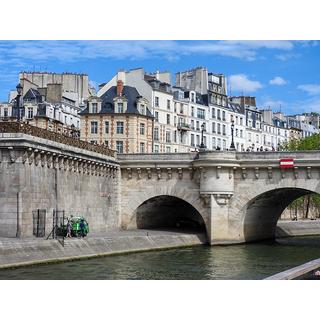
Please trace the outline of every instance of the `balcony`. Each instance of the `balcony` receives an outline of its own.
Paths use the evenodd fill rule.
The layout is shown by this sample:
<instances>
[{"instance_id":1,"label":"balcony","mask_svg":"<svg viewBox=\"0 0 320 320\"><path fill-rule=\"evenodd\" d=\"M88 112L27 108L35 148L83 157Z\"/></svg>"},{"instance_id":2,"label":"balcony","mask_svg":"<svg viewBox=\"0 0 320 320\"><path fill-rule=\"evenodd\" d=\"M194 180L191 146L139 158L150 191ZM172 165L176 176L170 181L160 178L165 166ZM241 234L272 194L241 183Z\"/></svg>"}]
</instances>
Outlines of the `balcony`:
<instances>
[{"instance_id":1,"label":"balcony","mask_svg":"<svg viewBox=\"0 0 320 320\"><path fill-rule=\"evenodd\" d=\"M181 131L187 131L191 130L189 125L187 124L182 123L177 125L177 129Z\"/></svg>"}]
</instances>

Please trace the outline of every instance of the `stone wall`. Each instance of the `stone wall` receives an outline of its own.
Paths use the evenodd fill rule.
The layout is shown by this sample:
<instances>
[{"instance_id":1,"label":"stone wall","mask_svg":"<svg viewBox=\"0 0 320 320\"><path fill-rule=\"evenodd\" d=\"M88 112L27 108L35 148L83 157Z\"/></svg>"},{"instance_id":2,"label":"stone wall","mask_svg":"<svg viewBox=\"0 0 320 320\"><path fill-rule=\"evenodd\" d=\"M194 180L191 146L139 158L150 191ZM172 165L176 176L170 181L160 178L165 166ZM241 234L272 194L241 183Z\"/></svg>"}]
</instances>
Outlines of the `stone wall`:
<instances>
[{"instance_id":1,"label":"stone wall","mask_svg":"<svg viewBox=\"0 0 320 320\"><path fill-rule=\"evenodd\" d=\"M52 210L65 210L66 215L82 215L88 220L91 232L96 233L119 228L119 185L120 173L119 166L113 157L97 153L52 141L19 133L0 133L0 236L9 237L27 237L32 236L33 229L32 210L47 209L46 234L52 230Z\"/></svg>"}]
</instances>

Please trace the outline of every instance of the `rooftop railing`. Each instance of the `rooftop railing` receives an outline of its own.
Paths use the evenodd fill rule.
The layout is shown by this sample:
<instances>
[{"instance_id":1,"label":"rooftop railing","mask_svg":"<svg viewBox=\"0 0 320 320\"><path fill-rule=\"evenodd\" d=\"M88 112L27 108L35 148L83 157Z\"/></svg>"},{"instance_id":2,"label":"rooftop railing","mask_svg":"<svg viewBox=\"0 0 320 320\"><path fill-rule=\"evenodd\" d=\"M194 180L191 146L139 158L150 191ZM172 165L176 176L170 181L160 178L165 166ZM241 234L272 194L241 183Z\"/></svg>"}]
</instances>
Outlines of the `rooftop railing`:
<instances>
[{"instance_id":1,"label":"rooftop railing","mask_svg":"<svg viewBox=\"0 0 320 320\"><path fill-rule=\"evenodd\" d=\"M34 126L21 122L0 122L0 133L21 133L49 140L67 145L78 148L83 149L94 152L113 157L115 156L115 151L110 149L105 146L101 145L94 145L88 142L78 139L73 138L65 135Z\"/></svg>"}]
</instances>

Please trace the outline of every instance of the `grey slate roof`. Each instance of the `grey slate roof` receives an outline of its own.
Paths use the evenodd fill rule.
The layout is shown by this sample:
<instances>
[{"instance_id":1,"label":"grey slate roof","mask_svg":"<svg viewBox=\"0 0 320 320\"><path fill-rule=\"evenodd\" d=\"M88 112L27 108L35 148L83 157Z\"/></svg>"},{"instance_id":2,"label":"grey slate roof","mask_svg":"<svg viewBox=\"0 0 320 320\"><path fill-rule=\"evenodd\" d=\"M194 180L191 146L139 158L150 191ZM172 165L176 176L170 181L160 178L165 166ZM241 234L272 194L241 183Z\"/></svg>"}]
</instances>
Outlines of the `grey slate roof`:
<instances>
[{"instance_id":1,"label":"grey slate roof","mask_svg":"<svg viewBox=\"0 0 320 320\"><path fill-rule=\"evenodd\" d=\"M124 85L122 94L127 100L127 109L126 113L135 114L142 114L138 111L137 106L137 99L141 97L139 93L136 88L129 86L125 86ZM117 88L118 87L114 86L107 90L101 97L102 101L102 105L100 113L115 113L115 108L114 104L113 99L117 97ZM89 113L88 106L79 114L87 114ZM147 112L146 116L153 117L147 107Z\"/></svg>"},{"instance_id":2,"label":"grey slate roof","mask_svg":"<svg viewBox=\"0 0 320 320\"><path fill-rule=\"evenodd\" d=\"M245 107L240 105L240 104L229 102L228 103L228 107L230 110L231 111L236 113L243 114L244 116L245 112Z\"/></svg>"}]
</instances>

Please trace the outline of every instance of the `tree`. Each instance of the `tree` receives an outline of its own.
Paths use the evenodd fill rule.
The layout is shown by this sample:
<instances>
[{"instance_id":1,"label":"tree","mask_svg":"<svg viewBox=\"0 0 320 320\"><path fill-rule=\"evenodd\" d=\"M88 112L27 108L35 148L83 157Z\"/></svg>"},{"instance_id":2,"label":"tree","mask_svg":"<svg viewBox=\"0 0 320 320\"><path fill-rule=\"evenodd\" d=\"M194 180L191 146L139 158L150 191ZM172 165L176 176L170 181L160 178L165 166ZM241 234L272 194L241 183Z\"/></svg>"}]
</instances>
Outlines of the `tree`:
<instances>
[{"instance_id":1,"label":"tree","mask_svg":"<svg viewBox=\"0 0 320 320\"><path fill-rule=\"evenodd\" d=\"M280 150L285 151L301 151L316 150L320 150L320 133L312 136L297 140L292 140L287 142L280 146ZM290 204L289 209L295 208L296 211L298 208L304 213L304 217L307 219L309 215L309 209L313 209L319 217L320 205L320 194L310 194L297 199Z\"/></svg>"}]
</instances>

